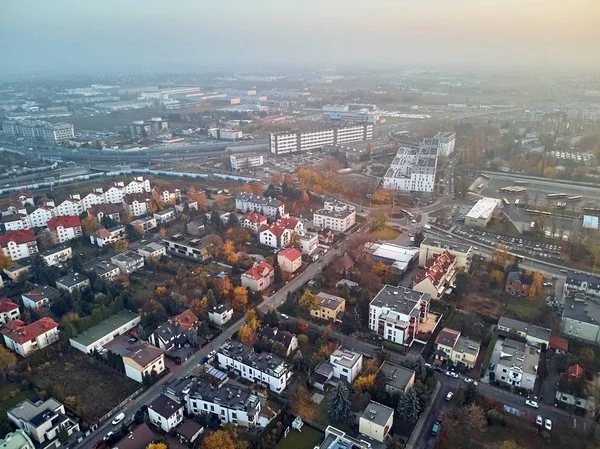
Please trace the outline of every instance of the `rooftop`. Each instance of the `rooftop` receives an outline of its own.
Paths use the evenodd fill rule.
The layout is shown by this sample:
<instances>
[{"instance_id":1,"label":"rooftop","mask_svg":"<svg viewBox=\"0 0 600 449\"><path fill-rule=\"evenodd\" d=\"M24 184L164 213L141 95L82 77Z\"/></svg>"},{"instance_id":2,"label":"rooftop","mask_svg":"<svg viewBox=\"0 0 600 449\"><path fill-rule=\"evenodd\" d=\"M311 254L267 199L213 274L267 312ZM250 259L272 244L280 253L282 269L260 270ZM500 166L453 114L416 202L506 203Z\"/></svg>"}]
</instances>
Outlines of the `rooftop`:
<instances>
[{"instance_id":1,"label":"rooftop","mask_svg":"<svg viewBox=\"0 0 600 449\"><path fill-rule=\"evenodd\" d=\"M130 311L123 309L100 323L81 333L77 337L70 339L86 347L111 334L124 325L140 317L139 315Z\"/></svg>"},{"instance_id":2,"label":"rooftop","mask_svg":"<svg viewBox=\"0 0 600 449\"><path fill-rule=\"evenodd\" d=\"M283 257L292 262L302 258L302 254L298 249L294 248L286 248L279 252L277 256Z\"/></svg>"},{"instance_id":3,"label":"rooftop","mask_svg":"<svg viewBox=\"0 0 600 449\"><path fill-rule=\"evenodd\" d=\"M316 296L320 303L321 307L327 308L333 310L338 309L339 305L345 302L345 299L341 297L328 294L323 292L319 292Z\"/></svg>"},{"instance_id":4,"label":"rooftop","mask_svg":"<svg viewBox=\"0 0 600 449\"><path fill-rule=\"evenodd\" d=\"M436 344L441 344L441 345L453 348L457 342L460 336L460 332L446 327L441 330L438 335L435 341Z\"/></svg>"},{"instance_id":5,"label":"rooftop","mask_svg":"<svg viewBox=\"0 0 600 449\"><path fill-rule=\"evenodd\" d=\"M113 271L115 270L119 270L119 268L115 265L111 263L104 261L100 261L98 262L89 266L90 271L92 268L96 274L100 276Z\"/></svg>"},{"instance_id":6,"label":"rooftop","mask_svg":"<svg viewBox=\"0 0 600 449\"><path fill-rule=\"evenodd\" d=\"M450 251L454 251L463 253L467 253L471 250L472 246L467 244L460 243L448 240L441 239L437 237L430 236L425 238L421 243L421 247L425 246L429 246L433 247L446 249Z\"/></svg>"},{"instance_id":7,"label":"rooftop","mask_svg":"<svg viewBox=\"0 0 600 449\"><path fill-rule=\"evenodd\" d=\"M39 286L21 295L24 296L35 302L38 302L47 299L51 301L61 296L61 293L57 290L47 285L42 285L44 286Z\"/></svg>"},{"instance_id":8,"label":"rooftop","mask_svg":"<svg viewBox=\"0 0 600 449\"><path fill-rule=\"evenodd\" d=\"M487 219L501 203L501 199L491 198L483 198L478 201L471 209L467 214L465 218L477 219L482 218Z\"/></svg>"},{"instance_id":9,"label":"rooftop","mask_svg":"<svg viewBox=\"0 0 600 449\"><path fill-rule=\"evenodd\" d=\"M567 297L565 300L565 304L562 317L565 318L592 324L600 326L600 299L595 297L584 297L586 298L574 297Z\"/></svg>"},{"instance_id":10,"label":"rooftop","mask_svg":"<svg viewBox=\"0 0 600 449\"><path fill-rule=\"evenodd\" d=\"M351 215L355 213L355 209L352 209L348 208L340 211L336 211L324 209L321 209L317 210L313 213L316 215L320 215L329 217L333 218L344 219Z\"/></svg>"},{"instance_id":11,"label":"rooftop","mask_svg":"<svg viewBox=\"0 0 600 449\"><path fill-rule=\"evenodd\" d=\"M381 426L385 426L388 422L391 416L392 418L395 411L391 408L383 405L377 402L371 400L363 412L361 418L369 421L377 425Z\"/></svg>"},{"instance_id":12,"label":"rooftop","mask_svg":"<svg viewBox=\"0 0 600 449\"><path fill-rule=\"evenodd\" d=\"M239 194L235 197L236 201L238 200L246 202L249 202L262 205L263 206L278 207L283 203L275 198L265 197L255 195L248 193L244 192Z\"/></svg>"},{"instance_id":13,"label":"rooftop","mask_svg":"<svg viewBox=\"0 0 600 449\"><path fill-rule=\"evenodd\" d=\"M246 271L243 275L247 276L252 277L257 280L267 276L274 271L273 267L269 264L265 262L261 262Z\"/></svg>"},{"instance_id":14,"label":"rooftop","mask_svg":"<svg viewBox=\"0 0 600 449\"><path fill-rule=\"evenodd\" d=\"M267 337L268 339L273 341L282 343L286 349L288 348L295 335L287 331L282 331L275 327L272 327L267 325L263 325L256 330L257 338L260 339L263 337Z\"/></svg>"},{"instance_id":15,"label":"rooftop","mask_svg":"<svg viewBox=\"0 0 600 449\"><path fill-rule=\"evenodd\" d=\"M405 315L409 315L421 300L428 301L430 300L430 295L425 293L418 292L406 287L400 286L385 285L370 303L370 305L382 308L387 308L399 314Z\"/></svg>"},{"instance_id":16,"label":"rooftop","mask_svg":"<svg viewBox=\"0 0 600 449\"><path fill-rule=\"evenodd\" d=\"M510 329L515 329L516 331L524 333L529 336L542 340L549 341L550 339L551 330L510 318L502 316L498 322L498 327L504 327Z\"/></svg>"},{"instance_id":17,"label":"rooftop","mask_svg":"<svg viewBox=\"0 0 600 449\"><path fill-rule=\"evenodd\" d=\"M34 402L29 399L25 400L8 411L11 415L18 419L26 422L30 422L43 413L47 411L55 412L57 410L62 407L62 403L53 398L50 398L45 401L40 401Z\"/></svg>"},{"instance_id":18,"label":"rooftop","mask_svg":"<svg viewBox=\"0 0 600 449\"><path fill-rule=\"evenodd\" d=\"M533 346L507 338L502 345L500 357L498 364L522 370L524 374L536 375L540 358L537 347Z\"/></svg>"},{"instance_id":19,"label":"rooftop","mask_svg":"<svg viewBox=\"0 0 600 449\"><path fill-rule=\"evenodd\" d=\"M122 253L116 255L111 258L111 260L114 264L116 260L117 261L127 263L139 263L142 259L143 261L143 256L139 255L139 254L132 250L129 250Z\"/></svg>"},{"instance_id":20,"label":"rooftop","mask_svg":"<svg viewBox=\"0 0 600 449\"><path fill-rule=\"evenodd\" d=\"M362 358L362 354L350 350L344 349L337 349L330 355L330 363L334 363L345 367L350 368L354 367Z\"/></svg>"},{"instance_id":21,"label":"rooftop","mask_svg":"<svg viewBox=\"0 0 600 449\"><path fill-rule=\"evenodd\" d=\"M112 446L119 449L145 449L151 442L157 438L157 437L145 423L136 427L123 437L123 438Z\"/></svg>"},{"instance_id":22,"label":"rooftop","mask_svg":"<svg viewBox=\"0 0 600 449\"><path fill-rule=\"evenodd\" d=\"M571 286L575 286L580 287L583 282L587 283L589 289L596 290L600 290L600 276L596 276L594 275L581 272L569 271L566 276L566 280L565 282Z\"/></svg>"},{"instance_id":23,"label":"rooftop","mask_svg":"<svg viewBox=\"0 0 600 449\"><path fill-rule=\"evenodd\" d=\"M386 383L397 389L404 390L408 384L415 374L413 370L397 365L384 361L379 369L386 377Z\"/></svg>"},{"instance_id":24,"label":"rooftop","mask_svg":"<svg viewBox=\"0 0 600 449\"><path fill-rule=\"evenodd\" d=\"M183 405L179 404L166 396L160 395L153 400L151 404L148 405L148 409L152 410L159 415L165 418L169 418L183 408Z\"/></svg>"},{"instance_id":25,"label":"rooftop","mask_svg":"<svg viewBox=\"0 0 600 449\"><path fill-rule=\"evenodd\" d=\"M252 346L234 342L230 342L222 345L217 351L221 353L254 368L271 375L279 377L290 370L290 365L283 359L268 352L256 353Z\"/></svg>"},{"instance_id":26,"label":"rooftop","mask_svg":"<svg viewBox=\"0 0 600 449\"><path fill-rule=\"evenodd\" d=\"M151 253L165 248L165 246L157 242L151 242L138 249L140 249L145 252Z\"/></svg>"},{"instance_id":27,"label":"rooftop","mask_svg":"<svg viewBox=\"0 0 600 449\"><path fill-rule=\"evenodd\" d=\"M196 398L204 400L208 402L218 403L222 406L248 411L253 413L260 405L258 397L254 395L251 391L228 383L227 385L220 388L216 388L209 382L197 378L193 378L189 385L189 394L191 398Z\"/></svg>"},{"instance_id":28,"label":"rooftop","mask_svg":"<svg viewBox=\"0 0 600 449\"><path fill-rule=\"evenodd\" d=\"M135 362L142 367L149 365L164 354L165 350L140 341L130 343L127 335L121 335L104 345L105 348L125 358L128 358Z\"/></svg>"},{"instance_id":29,"label":"rooftop","mask_svg":"<svg viewBox=\"0 0 600 449\"><path fill-rule=\"evenodd\" d=\"M6 231L4 234L0 235L0 247L7 247L9 242L13 242L17 244L22 244L26 243L35 242L35 231L31 230L26 230Z\"/></svg>"},{"instance_id":30,"label":"rooftop","mask_svg":"<svg viewBox=\"0 0 600 449\"><path fill-rule=\"evenodd\" d=\"M478 355L480 347L480 342L461 336L460 336L457 341L454 347L454 351L462 353L466 353L474 356Z\"/></svg>"},{"instance_id":31,"label":"rooftop","mask_svg":"<svg viewBox=\"0 0 600 449\"><path fill-rule=\"evenodd\" d=\"M70 288L78 285L84 282L89 279L87 277L79 273L69 273L69 274L57 280L56 282Z\"/></svg>"},{"instance_id":32,"label":"rooftop","mask_svg":"<svg viewBox=\"0 0 600 449\"><path fill-rule=\"evenodd\" d=\"M1 334L18 344L23 344L37 338L53 329L57 329L58 325L54 320L48 317L42 317L42 318L26 326L22 320L18 319L9 322L0 329L0 334Z\"/></svg>"}]
</instances>

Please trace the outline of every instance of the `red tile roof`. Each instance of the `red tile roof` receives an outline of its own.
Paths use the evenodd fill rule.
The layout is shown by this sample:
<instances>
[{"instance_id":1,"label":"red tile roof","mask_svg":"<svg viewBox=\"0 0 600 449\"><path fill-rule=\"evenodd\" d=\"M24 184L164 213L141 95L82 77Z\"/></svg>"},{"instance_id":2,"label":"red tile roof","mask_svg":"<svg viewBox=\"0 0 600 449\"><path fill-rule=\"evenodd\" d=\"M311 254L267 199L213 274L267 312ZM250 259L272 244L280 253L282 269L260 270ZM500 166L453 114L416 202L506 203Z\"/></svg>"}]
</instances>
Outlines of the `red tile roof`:
<instances>
[{"instance_id":1,"label":"red tile roof","mask_svg":"<svg viewBox=\"0 0 600 449\"><path fill-rule=\"evenodd\" d=\"M577 364L574 364L569 367L567 371L568 379L573 380L580 378L583 374L583 368Z\"/></svg>"},{"instance_id":2,"label":"red tile roof","mask_svg":"<svg viewBox=\"0 0 600 449\"><path fill-rule=\"evenodd\" d=\"M4 299L0 300L0 313L5 313L10 312L16 309L18 309L18 305L13 302L12 300L8 299Z\"/></svg>"},{"instance_id":3,"label":"red tile roof","mask_svg":"<svg viewBox=\"0 0 600 449\"><path fill-rule=\"evenodd\" d=\"M559 336L552 333L550 337L549 344L551 349L559 350L564 352L568 352L568 340L565 339Z\"/></svg>"},{"instance_id":4,"label":"red tile roof","mask_svg":"<svg viewBox=\"0 0 600 449\"><path fill-rule=\"evenodd\" d=\"M448 347L453 347L460 336L460 332L446 327L441 330L436 338L435 343L437 344L441 344Z\"/></svg>"},{"instance_id":5,"label":"red tile roof","mask_svg":"<svg viewBox=\"0 0 600 449\"><path fill-rule=\"evenodd\" d=\"M301 252L295 248L286 248L278 253L278 256L284 257L293 262L294 261L298 259L302 256Z\"/></svg>"},{"instance_id":6,"label":"red tile roof","mask_svg":"<svg viewBox=\"0 0 600 449\"><path fill-rule=\"evenodd\" d=\"M267 222L267 217L261 215L254 212L250 213L246 213L244 217L246 219L253 223L260 223Z\"/></svg>"},{"instance_id":7,"label":"red tile roof","mask_svg":"<svg viewBox=\"0 0 600 449\"><path fill-rule=\"evenodd\" d=\"M274 268L269 264L265 262L262 262L254 266L247 271L243 274L252 276L254 279L259 280L264 277L265 277L270 273L274 271Z\"/></svg>"},{"instance_id":8,"label":"red tile roof","mask_svg":"<svg viewBox=\"0 0 600 449\"><path fill-rule=\"evenodd\" d=\"M16 343L21 344L28 342L59 326L54 320L48 317L44 317L39 320L29 325L25 325L23 321L18 319L10 322L0 329L0 333Z\"/></svg>"},{"instance_id":9,"label":"red tile roof","mask_svg":"<svg viewBox=\"0 0 600 449\"><path fill-rule=\"evenodd\" d=\"M198 323L198 319L196 315L189 309L176 316L174 320L176 324L180 326L184 331L187 331Z\"/></svg>"},{"instance_id":10,"label":"red tile roof","mask_svg":"<svg viewBox=\"0 0 600 449\"><path fill-rule=\"evenodd\" d=\"M258 231L261 232L268 230L276 236L279 237L287 230L295 230L298 223L297 219L293 217L287 218L282 218L275 222L270 225L271 226L263 225Z\"/></svg>"},{"instance_id":11,"label":"red tile roof","mask_svg":"<svg viewBox=\"0 0 600 449\"><path fill-rule=\"evenodd\" d=\"M442 253L428 259L424 267L417 274L415 280L415 284L417 284L428 278L434 286L437 286L444 277L455 259L447 250Z\"/></svg>"},{"instance_id":12,"label":"red tile roof","mask_svg":"<svg viewBox=\"0 0 600 449\"><path fill-rule=\"evenodd\" d=\"M18 230L14 231L8 231L4 234L0 236L0 247L7 247L9 242L14 242L18 244L22 244L31 242L35 240L35 234L33 230Z\"/></svg>"},{"instance_id":13,"label":"red tile roof","mask_svg":"<svg viewBox=\"0 0 600 449\"><path fill-rule=\"evenodd\" d=\"M120 213L121 210L119 206L115 204L98 204L88 208L88 214L90 214L96 216L100 213L109 214Z\"/></svg>"},{"instance_id":14,"label":"red tile roof","mask_svg":"<svg viewBox=\"0 0 600 449\"><path fill-rule=\"evenodd\" d=\"M81 222L78 216L66 216L54 217L47 221L47 225L49 229L54 230L61 226L65 228L81 227Z\"/></svg>"}]
</instances>

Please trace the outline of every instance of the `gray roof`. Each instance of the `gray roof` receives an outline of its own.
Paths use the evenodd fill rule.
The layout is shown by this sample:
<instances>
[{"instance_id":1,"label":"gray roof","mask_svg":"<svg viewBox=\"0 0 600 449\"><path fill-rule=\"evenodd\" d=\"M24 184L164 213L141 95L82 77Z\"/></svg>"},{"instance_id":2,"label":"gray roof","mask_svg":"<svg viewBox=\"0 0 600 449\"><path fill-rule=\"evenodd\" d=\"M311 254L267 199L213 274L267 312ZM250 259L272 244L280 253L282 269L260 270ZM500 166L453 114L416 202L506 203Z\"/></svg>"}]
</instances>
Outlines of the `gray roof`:
<instances>
[{"instance_id":1,"label":"gray roof","mask_svg":"<svg viewBox=\"0 0 600 449\"><path fill-rule=\"evenodd\" d=\"M190 398L197 398L209 402L217 402L221 405L231 408L236 408L254 412L259 405L259 399L250 390L230 384L230 383L220 388L215 388L208 382L195 378L191 381L189 394Z\"/></svg>"},{"instance_id":2,"label":"gray roof","mask_svg":"<svg viewBox=\"0 0 600 449\"><path fill-rule=\"evenodd\" d=\"M472 355L477 355L479 351L480 347L480 342L473 340L460 336L453 349L458 352L471 354Z\"/></svg>"},{"instance_id":3,"label":"gray roof","mask_svg":"<svg viewBox=\"0 0 600 449\"><path fill-rule=\"evenodd\" d=\"M530 345L507 338L504 342L501 349L501 355L497 365L500 365L510 367L520 367L524 373L537 376L537 368L539 365L540 356L538 353L538 349L534 346Z\"/></svg>"},{"instance_id":4,"label":"gray roof","mask_svg":"<svg viewBox=\"0 0 600 449\"><path fill-rule=\"evenodd\" d=\"M250 202L262 205L263 206L279 207L283 203L275 198L258 196L248 193L243 192L236 196L235 200L240 200L246 202Z\"/></svg>"},{"instance_id":5,"label":"gray roof","mask_svg":"<svg viewBox=\"0 0 600 449\"><path fill-rule=\"evenodd\" d=\"M96 274L100 276L115 270L119 270L119 268L115 265L111 263L104 261L100 261L90 267L90 269L93 269Z\"/></svg>"},{"instance_id":6,"label":"gray roof","mask_svg":"<svg viewBox=\"0 0 600 449\"><path fill-rule=\"evenodd\" d=\"M167 419L175 414L184 407L176 402L164 395L160 395L147 407L152 410L161 416Z\"/></svg>"},{"instance_id":7,"label":"gray roof","mask_svg":"<svg viewBox=\"0 0 600 449\"><path fill-rule=\"evenodd\" d=\"M85 276L79 273L71 273L57 280L56 282L70 288L76 286L85 281L89 279Z\"/></svg>"},{"instance_id":8,"label":"gray roof","mask_svg":"<svg viewBox=\"0 0 600 449\"><path fill-rule=\"evenodd\" d=\"M393 417L394 411L392 408L383 405L375 401L371 401L367 406L363 412L361 416L362 419L365 419L376 424L380 426L384 426L389 421L390 417Z\"/></svg>"},{"instance_id":9,"label":"gray roof","mask_svg":"<svg viewBox=\"0 0 600 449\"><path fill-rule=\"evenodd\" d=\"M29 422L39 417L40 414L49 411L53 412L63 406L62 403L53 398L50 398L45 401L41 401L34 402L28 399L12 408L7 412L18 419L27 422Z\"/></svg>"},{"instance_id":10,"label":"gray roof","mask_svg":"<svg viewBox=\"0 0 600 449\"><path fill-rule=\"evenodd\" d=\"M430 301L430 295L426 293L421 293L406 287L400 286L385 285L375 297L370 304L380 307L388 307L398 313L401 313L407 315L411 313L416 306L418 301L422 299L426 301Z\"/></svg>"},{"instance_id":11,"label":"gray roof","mask_svg":"<svg viewBox=\"0 0 600 449\"><path fill-rule=\"evenodd\" d=\"M415 374L413 370L397 365L384 361L379 370L385 375L386 379L386 383L397 389L404 390L408 384Z\"/></svg>"},{"instance_id":12,"label":"gray roof","mask_svg":"<svg viewBox=\"0 0 600 449\"><path fill-rule=\"evenodd\" d=\"M317 366L315 369L315 373L321 374L328 377L332 374L334 369L332 364L326 361L321 361Z\"/></svg>"},{"instance_id":13,"label":"gray roof","mask_svg":"<svg viewBox=\"0 0 600 449\"><path fill-rule=\"evenodd\" d=\"M348 368L353 368L362 358L362 354L346 349L337 349L330 355L330 363L334 363Z\"/></svg>"},{"instance_id":14,"label":"gray roof","mask_svg":"<svg viewBox=\"0 0 600 449\"><path fill-rule=\"evenodd\" d=\"M252 346L236 342L230 342L222 345L217 351L223 354L240 361L246 365L251 366L263 372L272 371L274 376L276 372L286 372L290 369L290 365L282 358L268 352L256 353Z\"/></svg>"},{"instance_id":15,"label":"gray roof","mask_svg":"<svg viewBox=\"0 0 600 449\"><path fill-rule=\"evenodd\" d=\"M151 253L158 250L166 248L165 247L165 246L157 242L151 242L140 248L139 249L146 252Z\"/></svg>"},{"instance_id":16,"label":"gray roof","mask_svg":"<svg viewBox=\"0 0 600 449\"><path fill-rule=\"evenodd\" d=\"M51 301L61 296L61 293L57 290L47 285L43 285L37 287L34 289L22 294L22 296L26 297L35 302L38 302L47 299Z\"/></svg>"},{"instance_id":17,"label":"gray roof","mask_svg":"<svg viewBox=\"0 0 600 449\"><path fill-rule=\"evenodd\" d=\"M577 297L566 298L563 313L563 318L574 320L597 325L600 325L600 299L595 297L586 297L585 299L575 296Z\"/></svg>"},{"instance_id":18,"label":"gray roof","mask_svg":"<svg viewBox=\"0 0 600 449\"><path fill-rule=\"evenodd\" d=\"M566 284L579 287L583 282L587 282L588 288L596 290L600 290L600 277L593 275L581 272L569 271L566 276Z\"/></svg>"},{"instance_id":19,"label":"gray roof","mask_svg":"<svg viewBox=\"0 0 600 449\"><path fill-rule=\"evenodd\" d=\"M354 208L348 208L341 211L336 211L324 209L320 209L315 211L314 214L316 215L320 215L334 218L343 219L344 219L349 216L355 212Z\"/></svg>"},{"instance_id":20,"label":"gray roof","mask_svg":"<svg viewBox=\"0 0 600 449\"><path fill-rule=\"evenodd\" d=\"M456 242L439 238L436 236L429 236L422 241L421 246L425 245L449 250L463 253L467 253L472 247L471 245Z\"/></svg>"},{"instance_id":21,"label":"gray roof","mask_svg":"<svg viewBox=\"0 0 600 449\"><path fill-rule=\"evenodd\" d=\"M551 330L510 318L502 316L498 322L498 326L504 327L518 331L535 338L547 341L551 340L550 339Z\"/></svg>"},{"instance_id":22,"label":"gray roof","mask_svg":"<svg viewBox=\"0 0 600 449\"><path fill-rule=\"evenodd\" d=\"M316 296L319 301L321 306L333 310L337 309L342 302L345 302L345 299L338 296L331 295L323 292L319 292Z\"/></svg>"}]
</instances>

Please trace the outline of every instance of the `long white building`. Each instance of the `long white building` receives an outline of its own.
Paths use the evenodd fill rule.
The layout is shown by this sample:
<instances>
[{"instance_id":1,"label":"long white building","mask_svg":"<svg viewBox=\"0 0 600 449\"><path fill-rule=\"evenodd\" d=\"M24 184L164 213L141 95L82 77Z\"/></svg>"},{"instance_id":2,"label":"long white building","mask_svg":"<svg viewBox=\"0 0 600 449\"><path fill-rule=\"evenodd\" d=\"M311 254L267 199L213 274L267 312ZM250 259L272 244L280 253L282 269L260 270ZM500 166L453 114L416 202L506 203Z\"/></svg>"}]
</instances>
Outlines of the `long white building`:
<instances>
[{"instance_id":1,"label":"long white building","mask_svg":"<svg viewBox=\"0 0 600 449\"><path fill-rule=\"evenodd\" d=\"M74 125L66 123L59 123L53 124L42 121L18 120L12 120L3 122L3 132L7 137L16 138L22 137L26 140L33 141L43 141L47 143L52 144L57 142L74 138Z\"/></svg>"},{"instance_id":2,"label":"long white building","mask_svg":"<svg viewBox=\"0 0 600 449\"><path fill-rule=\"evenodd\" d=\"M362 124L342 126L333 128L299 132L279 132L270 134L270 151L274 154L284 154L302 151L307 151L320 148L331 145L337 145L350 142L369 140L373 138L373 124L367 123Z\"/></svg>"},{"instance_id":3,"label":"long white building","mask_svg":"<svg viewBox=\"0 0 600 449\"><path fill-rule=\"evenodd\" d=\"M440 132L432 138L428 138L424 139L421 144L421 148L432 148L437 149L439 155L446 157L450 156L454 151L455 147L455 143L456 133L450 132Z\"/></svg>"},{"instance_id":4,"label":"long white building","mask_svg":"<svg viewBox=\"0 0 600 449\"><path fill-rule=\"evenodd\" d=\"M406 147L401 147L393 160L383 179L383 188L406 192L422 192L429 193L434 192L438 155L438 149L434 147L422 147L418 148Z\"/></svg>"}]
</instances>

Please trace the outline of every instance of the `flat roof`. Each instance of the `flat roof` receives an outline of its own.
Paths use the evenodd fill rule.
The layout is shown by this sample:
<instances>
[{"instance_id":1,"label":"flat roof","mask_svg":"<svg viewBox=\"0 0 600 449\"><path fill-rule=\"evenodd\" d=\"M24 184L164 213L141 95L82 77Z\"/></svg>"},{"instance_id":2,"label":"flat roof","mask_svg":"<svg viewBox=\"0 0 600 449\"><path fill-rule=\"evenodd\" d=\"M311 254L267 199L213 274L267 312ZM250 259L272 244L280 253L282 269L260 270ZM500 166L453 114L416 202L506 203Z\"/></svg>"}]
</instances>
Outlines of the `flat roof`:
<instances>
[{"instance_id":1,"label":"flat roof","mask_svg":"<svg viewBox=\"0 0 600 449\"><path fill-rule=\"evenodd\" d=\"M391 408L371 400L363 412L360 418L367 420L376 424L380 426L385 426L394 413L394 410Z\"/></svg>"},{"instance_id":2,"label":"flat roof","mask_svg":"<svg viewBox=\"0 0 600 449\"><path fill-rule=\"evenodd\" d=\"M418 292L407 287L399 286L385 285L377 294L370 304L379 307L386 307L398 313L409 315L416 306L419 300L423 299L429 302L430 294Z\"/></svg>"},{"instance_id":3,"label":"flat roof","mask_svg":"<svg viewBox=\"0 0 600 449\"><path fill-rule=\"evenodd\" d=\"M584 299L573 297L566 299L562 317L565 318L570 319L600 326L600 300L595 297L587 297Z\"/></svg>"},{"instance_id":4,"label":"flat roof","mask_svg":"<svg viewBox=\"0 0 600 449\"><path fill-rule=\"evenodd\" d=\"M468 251L472 249L472 245L452 241L434 236L427 236L421 243L421 247L428 246L442 249L446 249L450 251L454 251L464 253L468 253Z\"/></svg>"},{"instance_id":5,"label":"flat roof","mask_svg":"<svg viewBox=\"0 0 600 449\"><path fill-rule=\"evenodd\" d=\"M362 354L350 350L344 349L337 349L330 355L330 363L333 363L350 368L354 367L358 361L362 359Z\"/></svg>"},{"instance_id":6,"label":"flat roof","mask_svg":"<svg viewBox=\"0 0 600 449\"><path fill-rule=\"evenodd\" d=\"M490 217L494 211L501 203L501 199L491 198L483 198L478 201L471 209L467 214L465 218L477 219L482 218L486 219Z\"/></svg>"},{"instance_id":7,"label":"flat roof","mask_svg":"<svg viewBox=\"0 0 600 449\"><path fill-rule=\"evenodd\" d=\"M123 309L100 323L81 333L77 337L70 339L86 347L90 346L97 341L111 334L124 325L140 317L139 315L128 310Z\"/></svg>"}]
</instances>

